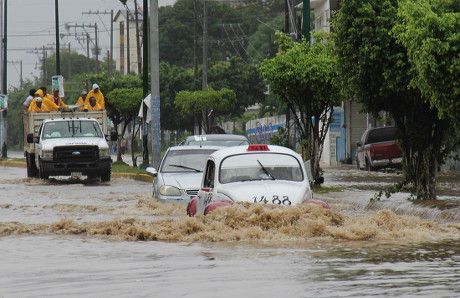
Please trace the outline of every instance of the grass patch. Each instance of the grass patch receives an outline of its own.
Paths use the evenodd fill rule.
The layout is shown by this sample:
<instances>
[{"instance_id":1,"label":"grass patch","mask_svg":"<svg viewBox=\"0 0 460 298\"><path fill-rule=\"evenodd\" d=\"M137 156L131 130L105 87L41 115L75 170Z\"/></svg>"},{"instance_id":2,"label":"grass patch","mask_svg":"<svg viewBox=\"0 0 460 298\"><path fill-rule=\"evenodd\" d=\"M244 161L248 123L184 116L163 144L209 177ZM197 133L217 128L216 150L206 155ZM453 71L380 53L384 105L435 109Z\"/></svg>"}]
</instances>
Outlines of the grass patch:
<instances>
[{"instance_id":1,"label":"grass patch","mask_svg":"<svg viewBox=\"0 0 460 298\"><path fill-rule=\"evenodd\" d=\"M13 159L8 159L16 162L24 162L25 163L26 162L26 158L11 158Z\"/></svg>"},{"instance_id":2,"label":"grass patch","mask_svg":"<svg viewBox=\"0 0 460 298\"><path fill-rule=\"evenodd\" d=\"M144 169L140 169L136 167L131 166L123 162L113 162L112 165L112 173L126 173L143 174L147 174L146 170Z\"/></svg>"},{"instance_id":3,"label":"grass patch","mask_svg":"<svg viewBox=\"0 0 460 298\"><path fill-rule=\"evenodd\" d=\"M347 189L346 187L336 187L318 186L314 185L313 188L313 192L318 194L322 194L332 192L341 192Z\"/></svg>"},{"instance_id":4,"label":"grass patch","mask_svg":"<svg viewBox=\"0 0 460 298\"><path fill-rule=\"evenodd\" d=\"M0 161L7 161L22 162L26 163L26 158L0 158Z\"/></svg>"}]
</instances>

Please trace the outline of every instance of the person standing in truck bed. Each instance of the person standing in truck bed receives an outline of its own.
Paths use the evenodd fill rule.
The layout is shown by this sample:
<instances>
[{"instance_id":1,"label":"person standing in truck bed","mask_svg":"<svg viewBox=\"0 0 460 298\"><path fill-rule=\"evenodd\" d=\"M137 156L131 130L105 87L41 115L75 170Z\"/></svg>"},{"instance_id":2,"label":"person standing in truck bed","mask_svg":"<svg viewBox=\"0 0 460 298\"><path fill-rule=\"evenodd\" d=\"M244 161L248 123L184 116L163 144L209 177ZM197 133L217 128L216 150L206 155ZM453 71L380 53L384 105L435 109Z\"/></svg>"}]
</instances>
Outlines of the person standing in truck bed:
<instances>
[{"instance_id":1,"label":"person standing in truck bed","mask_svg":"<svg viewBox=\"0 0 460 298\"><path fill-rule=\"evenodd\" d=\"M31 103L28 111L57 111L61 109L60 107L56 105L53 101L43 97L43 92L40 88L35 94L35 98ZM44 107L40 107L39 109L36 109L37 102L37 98L41 98L42 105L44 105Z\"/></svg>"},{"instance_id":2,"label":"person standing in truck bed","mask_svg":"<svg viewBox=\"0 0 460 298\"><path fill-rule=\"evenodd\" d=\"M35 93L38 90L34 89L30 89L29 91L29 95L26 99L23 104L23 107L25 112L28 111L29 108L32 101L33 101Z\"/></svg>"},{"instance_id":3,"label":"person standing in truck bed","mask_svg":"<svg viewBox=\"0 0 460 298\"><path fill-rule=\"evenodd\" d=\"M59 88L54 88L53 90L53 94L52 98L54 103L61 108L67 107L67 106L60 97L59 94Z\"/></svg>"},{"instance_id":4,"label":"person standing in truck bed","mask_svg":"<svg viewBox=\"0 0 460 298\"><path fill-rule=\"evenodd\" d=\"M29 107L29 111L32 112L44 112L49 111L48 107L44 104L43 105L42 98L40 97L35 97L34 102L35 100L35 105Z\"/></svg>"},{"instance_id":5,"label":"person standing in truck bed","mask_svg":"<svg viewBox=\"0 0 460 298\"><path fill-rule=\"evenodd\" d=\"M76 103L76 105L82 105L82 106L78 108L81 110L83 110L85 105L86 105L87 99L86 101L87 95L88 92L85 89L83 92L82 90L81 97L79 97Z\"/></svg>"}]
</instances>

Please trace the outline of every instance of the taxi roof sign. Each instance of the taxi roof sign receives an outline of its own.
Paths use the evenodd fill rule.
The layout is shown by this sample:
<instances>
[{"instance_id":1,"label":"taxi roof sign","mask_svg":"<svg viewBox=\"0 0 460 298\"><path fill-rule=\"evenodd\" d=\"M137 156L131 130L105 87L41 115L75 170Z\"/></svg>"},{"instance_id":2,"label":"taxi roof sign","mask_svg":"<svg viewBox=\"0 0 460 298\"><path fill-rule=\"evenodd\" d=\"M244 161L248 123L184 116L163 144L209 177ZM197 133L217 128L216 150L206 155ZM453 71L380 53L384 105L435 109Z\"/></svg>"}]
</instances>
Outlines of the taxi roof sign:
<instances>
[{"instance_id":1,"label":"taxi roof sign","mask_svg":"<svg viewBox=\"0 0 460 298\"><path fill-rule=\"evenodd\" d=\"M269 149L268 145L264 144L260 144L262 145L249 145L247 151L269 151Z\"/></svg>"}]
</instances>

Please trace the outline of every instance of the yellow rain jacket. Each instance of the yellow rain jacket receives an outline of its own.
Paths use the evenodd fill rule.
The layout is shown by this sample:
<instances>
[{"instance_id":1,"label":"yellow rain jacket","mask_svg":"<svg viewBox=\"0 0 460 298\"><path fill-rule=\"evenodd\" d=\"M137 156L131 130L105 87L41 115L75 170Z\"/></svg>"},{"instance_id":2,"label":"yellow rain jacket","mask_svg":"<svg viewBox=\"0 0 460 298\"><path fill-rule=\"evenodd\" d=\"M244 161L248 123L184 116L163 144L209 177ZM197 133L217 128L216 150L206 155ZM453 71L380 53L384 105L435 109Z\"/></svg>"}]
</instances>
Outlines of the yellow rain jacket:
<instances>
[{"instance_id":1,"label":"yellow rain jacket","mask_svg":"<svg viewBox=\"0 0 460 298\"><path fill-rule=\"evenodd\" d=\"M105 109L105 101L103 93L99 90L97 93L92 90L90 90L87 95L85 101L85 105L89 103L89 97L90 99L93 95L96 99L96 101L99 106L103 109Z\"/></svg>"},{"instance_id":2,"label":"yellow rain jacket","mask_svg":"<svg viewBox=\"0 0 460 298\"><path fill-rule=\"evenodd\" d=\"M93 108L89 103L87 104L82 108L87 110L89 111L94 110L103 110L103 109L97 102L96 104Z\"/></svg>"},{"instance_id":3,"label":"yellow rain jacket","mask_svg":"<svg viewBox=\"0 0 460 298\"><path fill-rule=\"evenodd\" d=\"M40 89L38 89L35 94L35 97L39 96L40 97L42 98L42 109L38 109L38 111L57 111L59 110L59 106L54 103L53 101L48 98L48 93L47 96L43 97L43 91ZM34 97L34 99L29 106L29 111L33 111L37 109L36 101Z\"/></svg>"},{"instance_id":4,"label":"yellow rain jacket","mask_svg":"<svg viewBox=\"0 0 460 298\"><path fill-rule=\"evenodd\" d=\"M79 97L76 103L76 105L82 105L82 106L78 108L81 110L83 110L85 105L87 104L88 98L87 96L84 100L82 97Z\"/></svg>"}]
</instances>

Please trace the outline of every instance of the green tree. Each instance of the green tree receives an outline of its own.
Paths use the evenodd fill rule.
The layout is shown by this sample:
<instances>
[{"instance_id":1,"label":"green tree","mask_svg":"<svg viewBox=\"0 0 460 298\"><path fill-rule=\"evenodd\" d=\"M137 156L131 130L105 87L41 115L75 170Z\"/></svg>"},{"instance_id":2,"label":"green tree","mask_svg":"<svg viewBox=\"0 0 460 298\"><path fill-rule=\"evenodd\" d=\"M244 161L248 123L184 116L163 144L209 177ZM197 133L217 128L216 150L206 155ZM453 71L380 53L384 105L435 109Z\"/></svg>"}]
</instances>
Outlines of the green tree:
<instances>
[{"instance_id":1,"label":"green tree","mask_svg":"<svg viewBox=\"0 0 460 298\"><path fill-rule=\"evenodd\" d=\"M119 114L123 124L121 137L117 141L119 149L120 147L120 143L126 131L128 124L134 121L137 117L139 110L141 104L143 99L143 93L142 89L138 88L116 88L108 93L105 97L106 97L106 102L112 106L115 111ZM140 124L136 127L136 123L134 123L131 138L131 148L133 148L134 142L135 137L139 130ZM133 166L137 166L136 159L134 156L134 150L132 150L131 153L133 164ZM122 161L121 154L121 150L118 150L117 161Z\"/></svg>"},{"instance_id":2,"label":"green tree","mask_svg":"<svg viewBox=\"0 0 460 298\"><path fill-rule=\"evenodd\" d=\"M31 81L25 81L21 87L9 90L8 97L7 123L8 125L7 138L7 142L8 150L12 149L21 150L23 149L24 142L23 129L23 103L29 94L29 90L35 88Z\"/></svg>"},{"instance_id":3,"label":"green tree","mask_svg":"<svg viewBox=\"0 0 460 298\"><path fill-rule=\"evenodd\" d=\"M194 118L189 115L182 112L174 103L177 92L184 90L195 90L199 86L199 82L195 82L193 75L193 71L190 69L186 69L172 65L168 63L162 62L160 65L160 103L161 115L169 115L167 116L162 116L161 121L161 130L183 130L188 128L193 131Z\"/></svg>"},{"instance_id":4,"label":"green tree","mask_svg":"<svg viewBox=\"0 0 460 298\"><path fill-rule=\"evenodd\" d=\"M226 113L233 108L236 103L236 98L234 90L225 89L215 90L211 89L195 91L180 91L176 96L175 104L185 113L192 115L197 115L201 114L202 124L206 133L211 133L211 128L214 122L215 117L224 113Z\"/></svg>"},{"instance_id":5,"label":"green tree","mask_svg":"<svg viewBox=\"0 0 460 298\"><path fill-rule=\"evenodd\" d=\"M305 42L299 43L291 41L289 37L277 31L277 41L280 51L274 58L264 60L260 67L261 76L268 81L271 91L284 100L294 117L300 137L304 158L311 160L312 166L312 172L315 178L320 176L319 161L321 157L324 139L332 120L333 107L340 102L339 90L335 83L337 61L331 46L326 40L322 40L323 34L316 34L317 41L311 46Z\"/></svg>"},{"instance_id":6,"label":"green tree","mask_svg":"<svg viewBox=\"0 0 460 298\"><path fill-rule=\"evenodd\" d=\"M210 61L224 60L229 56L241 56L246 62L258 56L253 49L260 46L251 42L251 37L258 29L261 23L269 22L280 14L284 12L284 0L264 1L252 0L239 3L230 3L208 2L208 34L209 38L208 55ZM194 37L196 40L198 49L197 58L200 65L202 61L203 27L203 2L190 0L177 0L174 6L159 7L159 27L160 61L183 67L192 67L194 63ZM262 49L267 47L268 41L264 36ZM195 21L198 26L198 33L194 36ZM194 3L196 3L196 20L194 16ZM257 57L258 61L264 58Z\"/></svg>"},{"instance_id":7,"label":"green tree","mask_svg":"<svg viewBox=\"0 0 460 298\"><path fill-rule=\"evenodd\" d=\"M433 107L437 108L442 119L450 118L459 125L460 103L460 18L460 1L455 0L437 1L419 0L421 1L406 0L401 2L398 14L400 18L398 24L393 31L394 35L407 50L408 55L414 74L411 82L411 86L418 88L424 97L428 99Z\"/></svg>"},{"instance_id":8,"label":"green tree","mask_svg":"<svg viewBox=\"0 0 460 298\"><path fill-rule=\"evenodd\" d=\"M235 92L237 100L235 106L229 112L229 117L238 117L242 115L248 107L260 102L263 102L265 98L264 91L266 87L264 82L260 77L256 66L244 63L240 58L233 58L226 62L218 62L210 67L208 75L209 87L215 90L225 88L233 90Z\"/></svg>"},{"instance_id":9,"label":"green tree","mask_svg":"<svg viewBox=\"0 0 460 298\"><path fill-rule=\"evenodd\" d=\"M407 51L390 33L398 20L397 12L400 0L350 0L342 2L341 8L333 20L336 37L334 41L339 62L339 71L343 89L347 96L363 104L366 111L376 116L380 111L386 111L391 115L399 132L399 143L404 159L404 180L399 186L408 185L418 199L434 199L437 173L439 167L453 147L450 135L454 135L453 128L448 121L438 118L439 110L424 99L419 89L409 87L410 83L414 77L414 71L407 57Z\"/></svg>"}]
</instances>

